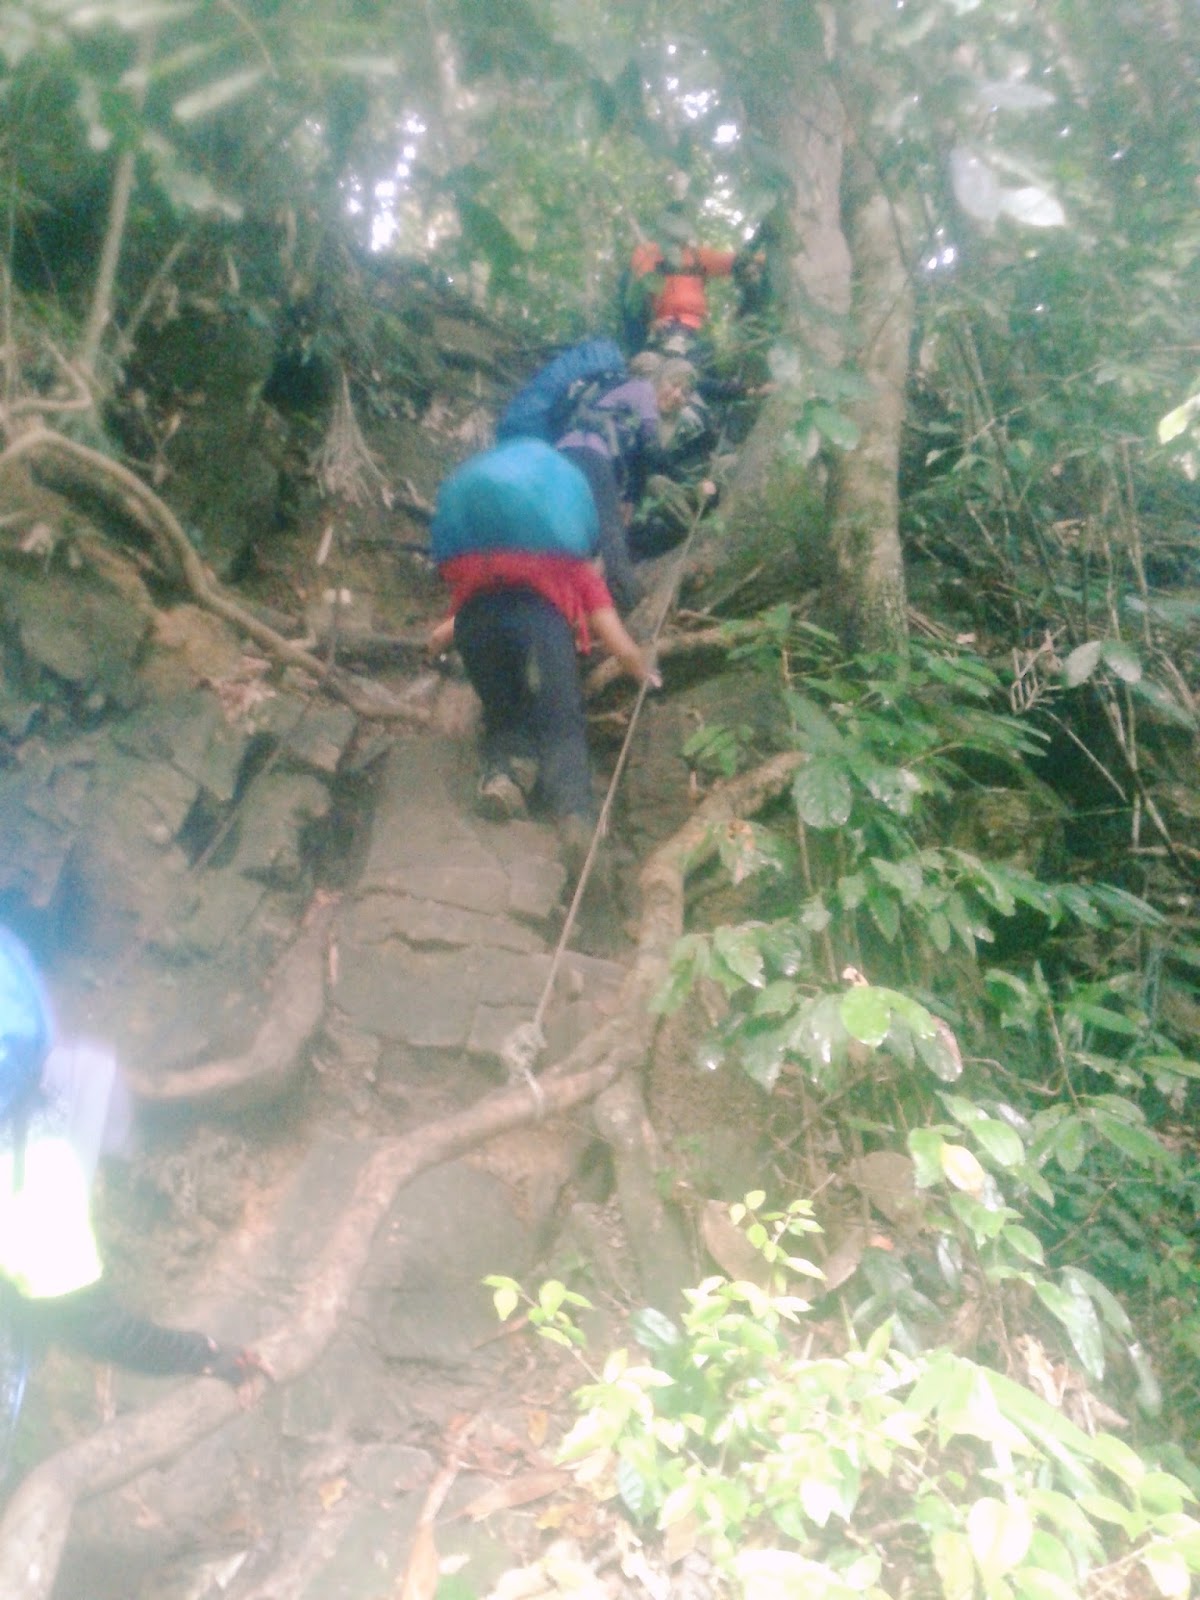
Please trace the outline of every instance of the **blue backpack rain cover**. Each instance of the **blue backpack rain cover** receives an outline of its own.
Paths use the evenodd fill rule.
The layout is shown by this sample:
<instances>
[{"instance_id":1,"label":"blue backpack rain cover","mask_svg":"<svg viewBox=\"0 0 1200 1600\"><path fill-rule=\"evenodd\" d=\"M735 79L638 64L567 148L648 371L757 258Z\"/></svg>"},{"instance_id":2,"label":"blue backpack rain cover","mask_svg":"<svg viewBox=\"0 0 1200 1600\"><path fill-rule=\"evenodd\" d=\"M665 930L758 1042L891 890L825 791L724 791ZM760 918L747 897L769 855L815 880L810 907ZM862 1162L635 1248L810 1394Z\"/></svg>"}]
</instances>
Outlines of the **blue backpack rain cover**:
<instances>
[{"instance_id":1,"label":"blue backpack rain cover","mask_svg":"<svg viewBox=\"0 0 1200 1600\"><path fill-rule=\"evenodd\" d=\"M552 443L569 428L572 391L578 386L610 378L614 387L628 375L624 355L612 339L602 337L583 341L563 351L542 368L511 400L497 422L496 435L498 440L521 437L542 439Z\"/></svg>"},{"instance_id":2,"label":"blue backpack rain cover","mask_svg":"<svg viewBox=\"0 0 1200 1600\"><path fill-rule=\"evenodd\" d=\"M551 446L535 439L518 437L468 459L443 482L439 491L431 532L431 554L438 565L465 553L507 549L588 558L596 554L599 532L598 516L590 488L582 472Z\"/></svg>"}]
</instances>

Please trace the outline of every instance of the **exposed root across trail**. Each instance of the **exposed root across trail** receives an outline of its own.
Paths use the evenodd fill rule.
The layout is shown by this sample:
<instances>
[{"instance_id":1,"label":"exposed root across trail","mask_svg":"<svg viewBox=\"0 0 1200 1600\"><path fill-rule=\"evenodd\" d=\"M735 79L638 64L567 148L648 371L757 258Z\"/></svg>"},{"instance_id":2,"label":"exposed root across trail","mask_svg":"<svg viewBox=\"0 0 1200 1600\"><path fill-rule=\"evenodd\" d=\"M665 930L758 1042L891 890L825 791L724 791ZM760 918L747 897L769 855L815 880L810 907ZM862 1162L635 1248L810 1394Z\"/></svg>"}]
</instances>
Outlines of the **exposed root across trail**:
<instances>
[{"instance_id":1,"label":"exposed root across trail","mask_svg":"<svg viewBox=\"0 0 1200 1600\"><path fill-rule=\"evenodd\" d=\"M181 579L191 599L252 640L280 663L300 669L314 677L334 696L364 718L419 724L429 721L427 710L324 661L302 645L288 639L225 593L203 564L173 512L134 472L99 452L42 425L21 433L0 455L0 468L27 457L61 474L68 482L114 504L150 537L162 570Z\"/></svg>"}]
</instances>

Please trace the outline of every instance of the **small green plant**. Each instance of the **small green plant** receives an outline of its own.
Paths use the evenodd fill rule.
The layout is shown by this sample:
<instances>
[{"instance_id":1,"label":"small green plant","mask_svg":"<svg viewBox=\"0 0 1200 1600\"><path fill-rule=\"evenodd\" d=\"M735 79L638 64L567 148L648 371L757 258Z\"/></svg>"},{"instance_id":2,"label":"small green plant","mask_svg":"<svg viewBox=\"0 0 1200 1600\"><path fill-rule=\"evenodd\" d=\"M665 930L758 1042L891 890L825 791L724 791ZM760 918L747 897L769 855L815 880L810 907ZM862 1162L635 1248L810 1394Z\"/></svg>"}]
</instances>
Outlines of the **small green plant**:
<instances>
[{"instance_id":1,"label":"small green plant","mask_svg":"<svg viewBox=\"0 0 1200 1600\"><path fill-rule=\"evenodd\" d=\"M731 1210L768 1268L764 1284L712 1276L690 1291L678 1322L650 1309L634 1315L630 1329L643 1354L615 1349L575 1395L580 1414L559 1452L604 1499L614 1494L640 1528L704 1550L714 1563L725 1592L745 1599L940 1594L946 1600L1067 1600L1081 1593L1122 1592L1136 1570L1164 1597L1184 1597L1200 1564L1200 1526L1190 1488L1111 1434L1090 1435L1022 1383L944 1348L912 1356L895 1348L890 1321L839 1354L813 1353L820 1334L794 1284L822 1276L794 1244L817 1229L806 1201L769 1212L759 1191ZM548 1307L542 1333L579 1349L578 1337L562 1338L565 1297L557 1284L530 1300L511 1279L492 1279L499 1312ZM964 1123L1000 1165L1016 1166L1016 1148L964 1111ZM937 1170L963 1178L973 1170L948 1141L938 1150ZM1038 1253L1011 1233L1006 1242L1017 1261ZM1013 1227L1003 1216L991 1242Z\"/></svg>"}]
</instances>

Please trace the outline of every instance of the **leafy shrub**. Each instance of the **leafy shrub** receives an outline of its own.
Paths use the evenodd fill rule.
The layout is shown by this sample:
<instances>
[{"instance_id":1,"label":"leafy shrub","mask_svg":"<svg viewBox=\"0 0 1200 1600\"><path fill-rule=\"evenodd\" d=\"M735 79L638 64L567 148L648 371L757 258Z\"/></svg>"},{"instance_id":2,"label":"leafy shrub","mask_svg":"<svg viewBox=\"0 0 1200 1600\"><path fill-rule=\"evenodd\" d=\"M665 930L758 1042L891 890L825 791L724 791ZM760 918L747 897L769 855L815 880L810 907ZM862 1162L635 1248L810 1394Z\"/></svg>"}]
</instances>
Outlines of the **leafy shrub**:
<instances>
[{"instance_id":1,"label":"leafy shrub","mask_svg":"<svg viewBox=\"0 0 1200 1600\"><path fill-rule=\"evenodd\" d=\"M806 1201L774 1213L765 1211L760 1192L732 1210L764 1258L762 1284L713 1275L688 1292L678 1322L650 1309L635 1315L630 1328L644 1355L618 1348L575 1396L580 1414L559 1452L603 1498L615 1494L633 1521L670 1539L675 1551L696 1546L713 1560L726 1592L745 1597L935 1595L1060 1600L1085 1592L1128 1592L1136 1568L1165 1596L1185 1596L1200 1565L1200 1529L1187 1483L1155 1467L1112 1433L1087 1434L1032 1388L948 1349L908 1355L894 1346L891 1321L839 1354L813 1353L822 1336L794 1282L821 1277L796 1244L817 1229ZM545 1332L572 1345L583 1343L565 1308L587 1304L558 1284L547 1284L530 1310ZM514 1309L522 1295L512 1279L490 1279L502 1315ZM1038 1254L1030 1237L1008 1240L1016 1257ZM936 1165L962 1177L971 1164L951 1164L944 1144ZM985 1137L1006 1159L1016 1153L993 1133Z\"/></svg>"}]
</instances>

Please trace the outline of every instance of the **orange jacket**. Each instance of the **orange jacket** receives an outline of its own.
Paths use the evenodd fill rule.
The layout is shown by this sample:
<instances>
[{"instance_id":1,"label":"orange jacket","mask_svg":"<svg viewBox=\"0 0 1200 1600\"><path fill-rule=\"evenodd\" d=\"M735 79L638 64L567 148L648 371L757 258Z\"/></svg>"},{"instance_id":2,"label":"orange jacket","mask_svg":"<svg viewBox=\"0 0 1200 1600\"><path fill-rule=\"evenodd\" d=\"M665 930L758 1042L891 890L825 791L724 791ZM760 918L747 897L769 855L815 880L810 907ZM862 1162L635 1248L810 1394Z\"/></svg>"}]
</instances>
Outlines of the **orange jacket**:
<instances>
[{"instance_id":1,"label":"orange jacket","mask_svg":"<svg viewBox=\"0 0 1200 1600\"><path fill-rule=\"evenodd\" d=\"M699 329L707 319L708 311L705 280L710 277L725 277L731 274L738 252L731 250L719 250L703 246L685 246L678 253L683 272L667 272L651 307L655 322L676 322L693 329ZM636 279L660 270L665 258L658 243L648 242L636 246L631 259L631 269Z\"/></svg>"}]
</instances>

